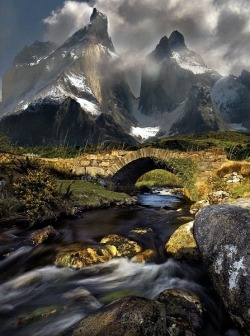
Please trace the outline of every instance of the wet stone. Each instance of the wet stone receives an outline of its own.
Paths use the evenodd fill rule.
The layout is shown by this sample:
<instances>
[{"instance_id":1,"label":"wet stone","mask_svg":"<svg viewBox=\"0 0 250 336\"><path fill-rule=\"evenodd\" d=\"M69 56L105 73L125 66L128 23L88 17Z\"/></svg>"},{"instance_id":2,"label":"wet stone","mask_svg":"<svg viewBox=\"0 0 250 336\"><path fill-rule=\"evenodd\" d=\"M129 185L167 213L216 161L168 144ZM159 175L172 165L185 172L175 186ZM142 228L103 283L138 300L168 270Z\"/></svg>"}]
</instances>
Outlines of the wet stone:
<instances>
[{"instance_id":1,"label":"wet stone","mask_svg":"<svg viewBox=\"0 0 250 336\"><path fill-rule=\"evenodd\" d=\"M107 245L98 246L90 247L79 247L79 245L74 246L61 251L57 254L55 262L56 266L67 267L78 269L90 266L96 264L103 263L107 262L117 255L117 251L115 246Z\"/></svg>"},{"instance_id":2,"label":"wet stone","mask_svg":"<svg viewBox=\"0 0 250 336\"><path fill-rule=\"evenodd\" d=\"M193 221L188 223L187 223L180 226L172 235L169 240L166 244L165 247L167 254L174 258L175 259L180 259L182 258L194 260L192 259L199 259L199 255L197 245L194 238L192 230L193 230Z\"/></svg>"},{"instance_id":3,"label":"wet stone","mask_svg":"<svg viewBox=\"0 0 250 336\"><path fill-rule=\"evenodd\" d=\"M78 323L66 333L63 335L67 336L71 335L72 336L115 336L119 335L128 336L150 336L154 335L161 336L165 336L166 332L165 313L164 306L155 301L140 297L133 296L129 296L117 300L101 308L96 312L86 317Z\"/></svg>"},{"instance_id":4,"label":"wet stone","mask_svg":"<svg viewBox=\"0 0 250 336\"><path fill-rule=\"evenodd\" d=\"M142 250L141 246L136 242L132 240L130 240L122 236L114 234L113 234L103 238L100 243L102 244L106 244L111 245L116 247L118 257L132 257Z\"/></svg>"},{"instance_id":5,"label":"wet stone","mask_svg":"<svg viewBox=\"0 0 250 336\"><path fill-rule=\"evenodd\" d=\"M27 241L27 242L32 244L33 245L39 245L43 243L43 242L56 237L60 235L52 226L48 226L44 228L33 232L28 236Z\"/></svg>"},{"instance_id":6,"label":"wet stone","mask_svg":"<svg viewBox=\"0 0 250 336\"><path fill-rule=\"evenodd\" d=\"M204 311L201 304L200 300L195 294L189 293L183 290L177 289L166 289L156 297L156 300L164 305L166 313L167 319L167 327L169 335L173 336L177 335L190 336L202 335L201 332L204 320Z\"/></svg>"}]
</instances>

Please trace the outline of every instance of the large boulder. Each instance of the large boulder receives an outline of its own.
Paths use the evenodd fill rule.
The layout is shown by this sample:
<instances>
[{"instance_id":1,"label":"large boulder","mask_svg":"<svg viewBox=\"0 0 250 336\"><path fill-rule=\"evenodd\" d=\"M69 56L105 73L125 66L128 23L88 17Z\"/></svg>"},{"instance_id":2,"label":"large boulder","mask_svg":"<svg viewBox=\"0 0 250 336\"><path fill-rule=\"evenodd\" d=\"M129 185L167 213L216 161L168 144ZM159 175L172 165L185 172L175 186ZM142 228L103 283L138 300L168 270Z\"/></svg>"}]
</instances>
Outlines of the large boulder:
<instances>
[{"instance_id":1,"label":"large boulder","mask_svg":"<svg viewBox=\"0 0 250 336\"><path fill-rule=\"evenodd\" d=\"M216 289L232 319L236 324L242 330L244 335L250 335L250 287L249 274L250 260L249 247L250 225L250 211L236 206L228 205L213 205L202 209L197 215L194 224L194 235L202 258L205 264Z\"/></svg>"},{"instance_id":2,"label":"large boulder","mask_svg":"<svg viewBox=\"0 0 250 336\"><path fill-rule=\"evenodd\" d=\"M129 296L117 300L101 308L97 312L86 317L69 330L65 335L76 336L95 336L99 335L106 336L115 336L119 335L128 336L137 336L154 335L163 336L167 335L166 330L166 319L164 306L152 300L134 296Z\"/></svg>"}]
</instances>

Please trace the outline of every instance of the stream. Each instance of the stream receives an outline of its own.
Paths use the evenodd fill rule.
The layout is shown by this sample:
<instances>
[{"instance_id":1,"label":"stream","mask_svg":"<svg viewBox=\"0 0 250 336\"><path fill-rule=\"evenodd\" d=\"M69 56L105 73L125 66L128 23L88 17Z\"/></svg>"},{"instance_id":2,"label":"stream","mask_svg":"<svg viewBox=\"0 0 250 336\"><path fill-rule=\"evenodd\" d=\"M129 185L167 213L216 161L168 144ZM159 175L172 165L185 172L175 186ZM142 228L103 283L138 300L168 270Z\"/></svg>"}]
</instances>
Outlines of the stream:
<instances>
[{"instance_id":1,"label":"stream","mask_svg":"<svg viewBox=\"0 0 250 336\"><path fill-rule=\"evenodd\" d=\"M16 227L1 229L0 236L1 249L5 241L12 241L15 247L13 251L0 261L0 335L9 336L54 336L58 335L84 317L98 309L104 304L124 295L136 295L152 299L162 291L168 288L177 288L184 289L198 295L207 311L209 319L209 326L207 336L226 336L240 335L233 331L224 311L220 301L216 296L206 273L202 266L199 262L187 262L168 259L165 254L164 246L171 235L180 225L178 218L186 214L184 210L177 210L181 207L185 208L182 197L161 192L138 196L139 204L135 206L125 207L116 207L85 212L82 218L61 220L53 227L62 234L56 241L33 247L25 243L25 239L30 231L23 231ZM96 244L106 235L115 233L126 236L134 228L151 228L154 233L142 242L144 248L154 249L157 253L157 259L155 263L143 264L135 263L125 258L117 258L105 263L78 270L54 267L55 251L66 245L79 242L88 245Z\"/></svg>"}]
</instances>

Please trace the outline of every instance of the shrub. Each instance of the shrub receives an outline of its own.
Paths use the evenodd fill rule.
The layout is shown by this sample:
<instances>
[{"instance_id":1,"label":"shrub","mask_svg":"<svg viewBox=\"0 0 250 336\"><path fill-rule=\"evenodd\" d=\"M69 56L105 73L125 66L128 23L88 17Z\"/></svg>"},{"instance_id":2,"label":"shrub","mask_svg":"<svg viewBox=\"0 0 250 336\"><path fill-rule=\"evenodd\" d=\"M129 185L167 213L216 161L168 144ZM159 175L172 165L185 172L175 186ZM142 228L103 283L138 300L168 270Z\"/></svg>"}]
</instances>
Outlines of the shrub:
<instances>
[{"instance_id":1,"label":"shrub","mask_svg":"<svg viewBox=\"0 0 250 336\"><path fill-rule=\"evenodd\" d=\"M178 176L181 180L186 190L188 190L189 195L187 196L190 196L192 200L197 200L198 197L196 187L196 182L197 178L198 168L197 164L192 159L184 158L171 158L168 163L172 172Z\"/></svg>"},{"instance_id":2,"label":"shrub","mask_svg":"<svg viewBox=\"0 0 250 336\"><path fill-rule=\"evenodd\" d=\"M16 161L14 169L18 174L14 179L12 184L14 193L17 198L21 203L24 211L27 216L32 223L50 218L55 216L55 210L57 209L59 201L59 195L56 182L50 174L46 171L39 165L38 161L32 161L26 158L26 160L22 160Z\"/></svg>"}]
</instances>

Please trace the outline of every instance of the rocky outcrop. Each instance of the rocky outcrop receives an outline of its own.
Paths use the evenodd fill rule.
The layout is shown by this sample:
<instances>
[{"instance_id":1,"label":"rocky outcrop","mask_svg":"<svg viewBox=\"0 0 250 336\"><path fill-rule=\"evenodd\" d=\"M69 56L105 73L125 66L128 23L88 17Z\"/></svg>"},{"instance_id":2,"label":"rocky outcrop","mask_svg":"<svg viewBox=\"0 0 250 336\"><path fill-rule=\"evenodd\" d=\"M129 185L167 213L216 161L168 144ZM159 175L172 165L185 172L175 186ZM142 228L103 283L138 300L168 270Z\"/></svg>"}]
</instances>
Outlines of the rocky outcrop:
<instances>
[{"instance_id":1,"label":"rocky outcrop","mask_svg":"<svg viewBox=\"0 0 250 336\"><path fill-rule=\"evenodd\" d=\"M241 329L244 335L250 335L250 317L249 313L250 307L250 293L249 272L250 266L249 245L250 223L250 211L236 206L228 205L215 205L206 207L197 214L194 224L194 235L202 258L215 287L232 319Z\"/></svg>"},{"instance_id":2,"label":"rocky outcrop","mask_svg":"<svg viewBox=\"0 0 250 336\"><path fill-rule=\"evenodd\" d=\"M165 247L167 254L175 259L182 259L182 258L194 260L192 259L199 259L199 256L196 242L195 242L193 234L193 222L189 222L180 226L172 235L166 244Z\"/></svg>"}]
</instances>

